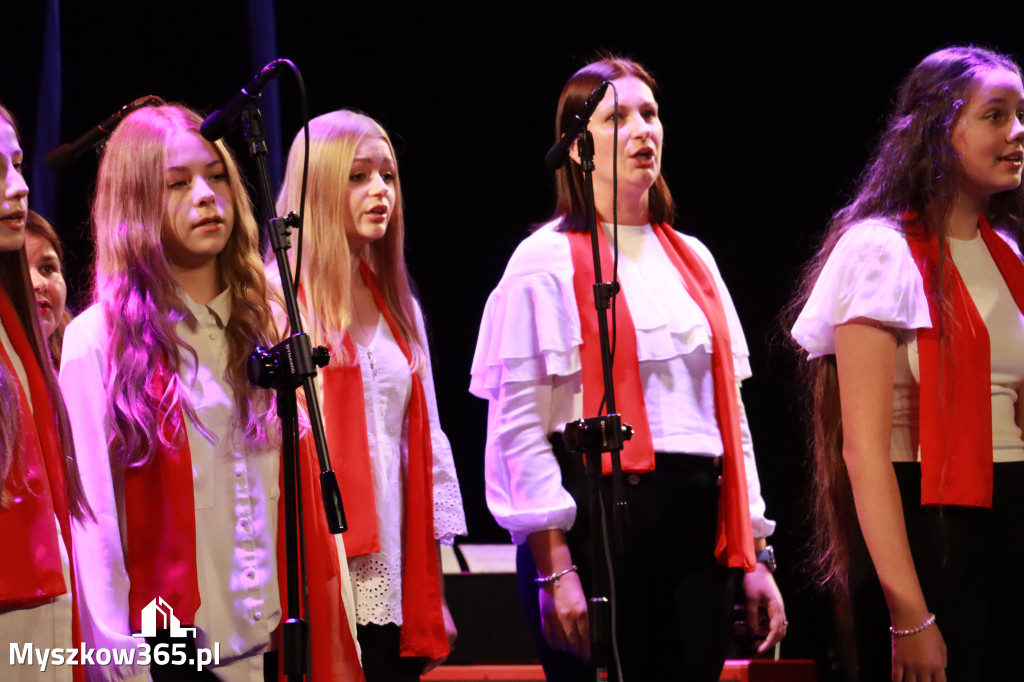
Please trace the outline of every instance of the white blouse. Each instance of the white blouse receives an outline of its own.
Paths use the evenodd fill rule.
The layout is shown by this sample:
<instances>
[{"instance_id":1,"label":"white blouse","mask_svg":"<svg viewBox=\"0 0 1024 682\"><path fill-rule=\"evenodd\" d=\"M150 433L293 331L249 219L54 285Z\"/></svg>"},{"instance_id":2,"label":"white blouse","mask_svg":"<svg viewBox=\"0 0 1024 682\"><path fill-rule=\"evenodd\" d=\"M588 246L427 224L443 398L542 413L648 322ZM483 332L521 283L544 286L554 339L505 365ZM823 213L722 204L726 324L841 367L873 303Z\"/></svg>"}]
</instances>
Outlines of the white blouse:
<instances>
[{"instance_id":1,"label":"white blouse","mask_svg":"<svg viewBox=\"0 0 1024 682\"><path fill-rule=\"evenodd\" d=\"M922 279L903 235L895 223L874 218L850 225L837 243L824 266L808 300L792 330L793 337L813 358L835 353L834 327L856 318L870 318L900 332L895 362L893 418L890 452L893 461L918 461L919 362L916 329L932 327ZM1024 379L1024 319L980 235L971 240L948 239L952 259L989 332L991 347L994 462L1024 461L1024 443L1015 416L1017 393ZM1007 239L1016 252L1017 246Z\"/></svg>"},{"instance_id":2,"label":"white blouse","mask_svg":"<svg viewBox=\"0 0 1024 682\"><path fill-rule=\"evenodd\" d=\"M227 290L206 306L186 299L188 314L176 327L180 339L197 351L198 365L186 350L178 374L189 387L197 416L214 437L207 438L186 415L187 435L193 469L198 580L201 604L196 614L197 647L211 649L219 643L221 665L213 670L225 682L263 682L262 654L282 616L276 569L276 551L279 487L279 448L275 441L257 449L246 445L235 424L233 393L225 378L227 355L225 328L230 315L230 298ZM67 404L85 492L97 520L74 524L74 544L84 640L90 647L134 648L140 640L131 637L128 608L128 581L124 553L125 542L123 473L110 468L107 444L110 436L106 406L108 332L100 304L91 306L68 326L64 341L60 382ZM105 680L148 677L144 666L90 667L90 679Z\"/></svg>"},{"instance_id":3,"label":"white blouse","mask_svg":"<svg viewBox=\"0 0 1024 682\"><path fill-rule=\"evenodd\" d=\"M381 552L349 558L348 562L356 598L356 621L360 624L402 624L402 542L406 472L408 467L408 425L406 418L412 390L412 374L407 361L382 315L378 315L374 337L366 346L356 345L364 391L364 401ZM466 524L459 487L450 445L440 425L428 352L427 364L421 376L427 403L433 458L433 495L435 539L450 546L456 536L466 534ZM418 305L416 324L422 339L427 339Z\"/></svg>"},{"instance_id":4,"label":"white blouse","mask_svg":"<svg viewBox=\"0 0 1024 682\"><path fill-rule=\"evenodd\" d=\"M490 400L485 468L488 506L496 519L519 544L532 532L551 528L570 529L575 519L576 505L561 483L561 474L546 436L582 415L581 334L568 238L553 222L543 226L519 245L485 308L471 371L471 394ZM723 454L722 440L715 415L713 377L711 371L711 328L649 226L620 226L618 274L636 331L639 365L648 417L656 451L716 456ZM729 293L708 250L695 237L682 236L712 271L728 318L737 383L751 375L747 344ZM747 419L740 399L741 431L754 536L768 537L776 524L766 518ZM611 227L603 226L610 239Z\"/></svg>"}]
</instances>

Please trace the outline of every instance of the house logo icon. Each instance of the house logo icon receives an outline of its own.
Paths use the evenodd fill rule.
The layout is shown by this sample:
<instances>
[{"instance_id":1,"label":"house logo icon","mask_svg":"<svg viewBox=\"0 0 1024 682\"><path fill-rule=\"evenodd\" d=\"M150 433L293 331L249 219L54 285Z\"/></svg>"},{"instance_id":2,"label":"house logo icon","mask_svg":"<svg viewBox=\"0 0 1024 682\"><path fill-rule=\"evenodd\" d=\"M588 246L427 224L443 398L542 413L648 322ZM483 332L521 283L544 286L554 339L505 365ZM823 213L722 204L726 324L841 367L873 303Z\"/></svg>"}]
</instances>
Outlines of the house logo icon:
<instances>
[{"instance_id":1,"label":"house logo icon","mask_svg":"<svg viewBox=\"0 0 1024 682\"><path fill-rule=\"evenodd\" d=\"M155 637L158 630L165 629L169 630L169 634L172 638L192 636L196 635L196 628L182 628L179 619L173 614L173 608L158 596L142 609L141 616L142 631L132 635L137 638Z\"/></svg>"}]
</instances>

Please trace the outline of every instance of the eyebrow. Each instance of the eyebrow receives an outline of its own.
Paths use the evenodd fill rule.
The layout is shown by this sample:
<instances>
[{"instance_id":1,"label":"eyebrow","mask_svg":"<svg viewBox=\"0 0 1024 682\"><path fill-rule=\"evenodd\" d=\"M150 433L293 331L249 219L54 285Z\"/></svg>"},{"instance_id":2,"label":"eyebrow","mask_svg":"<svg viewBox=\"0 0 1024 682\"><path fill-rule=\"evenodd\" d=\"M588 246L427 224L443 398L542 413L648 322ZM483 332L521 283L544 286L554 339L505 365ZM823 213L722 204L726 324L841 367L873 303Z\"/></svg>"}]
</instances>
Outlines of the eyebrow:
<instances>
[{"instance_id":1,"label":"eyebrow","mask_svg":"<svg viewBox=\"0 0 1024 682\"><path fill-rule=\"evenodd\" d=\"M992 97L985 101L984 105L996 104L1009 103L1013 100L1013 97L1010 97L998 95L993 97ZM1018 98L1016 103L1024 103L1024 98Z\"/></svg>"},{"instance_id":2,"label":"eyebrow","mask_svg":"<svg viewBox=\"0 0 1024 682\"><path fill-rule=\"evenodd\" d=\"M642 111L650 109L659 109L658 101L644 101L637 103L629 103L620 101L618 105L618 109L623 110L631 110ZM598 105L606 107L609 111L615 111L616 109L615 104L612 102L605 105Z\"/></svg>"},{"instance_id":3,"label":"eyebrow","mask_svg":"<svg viewBox=\"0 0 1024 682\"><path fill-rule=\"evenodd\" d=\"M190 170L189 167L183 166L172 166L167 169L167 172L186 171L186 172ZM213 160L204 167L208 169L219 164L224 164L224 162L220 160Z\"/></svg>"}]
</instances>

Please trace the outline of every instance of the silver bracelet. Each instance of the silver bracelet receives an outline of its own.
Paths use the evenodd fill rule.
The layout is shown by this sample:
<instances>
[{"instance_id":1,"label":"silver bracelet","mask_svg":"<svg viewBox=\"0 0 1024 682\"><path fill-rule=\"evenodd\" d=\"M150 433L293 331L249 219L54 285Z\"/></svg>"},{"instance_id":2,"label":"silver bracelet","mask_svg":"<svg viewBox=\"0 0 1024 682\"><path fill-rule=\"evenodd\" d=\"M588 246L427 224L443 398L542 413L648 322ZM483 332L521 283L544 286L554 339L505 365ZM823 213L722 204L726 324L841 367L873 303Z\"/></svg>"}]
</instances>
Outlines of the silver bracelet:
<instances>
[{"instance_id":1,"label":"silver bracelet","mask_svg":"<svg viewBox=\"0 0 1024 682\"><path fill-rule=\"evenodd\" d=\"M904 629L897 629L893 626L890 626L889 631L893 637L904 637L914 635L921 632L930 626L934 624L936 620L936 616L932 613L920 626L914 628Z\"/></svg>"},{"instance_id":2,"label":"silver bracelet","mask_svg":"<svg viewBox=\"0 0 1024 682\"><path fill-rule=\"evenodd\" d=\"M546 585L552 582L556 588L559 584L559 579L569 573L577 571L577 565L572 565L571 567L545 577L539 577L534 579L534 582L539 585Z\"/></svg>"}]
</instances>

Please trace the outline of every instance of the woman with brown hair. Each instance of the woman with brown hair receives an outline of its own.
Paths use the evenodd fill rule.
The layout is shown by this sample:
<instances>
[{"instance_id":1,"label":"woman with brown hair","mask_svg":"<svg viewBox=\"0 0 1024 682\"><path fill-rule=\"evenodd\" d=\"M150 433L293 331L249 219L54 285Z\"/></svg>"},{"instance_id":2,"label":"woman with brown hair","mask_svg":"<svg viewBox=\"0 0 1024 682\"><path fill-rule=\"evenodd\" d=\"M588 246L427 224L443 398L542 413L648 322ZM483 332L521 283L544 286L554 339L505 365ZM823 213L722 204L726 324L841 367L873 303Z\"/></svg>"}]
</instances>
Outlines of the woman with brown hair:
<instances>
[{"instance_id":1,"label":"woman with brown hair","mask_svg":"<svg viewBox=\"0 0 1024 682\"><path fill-rule=\"evenodd\" d=\"M732 596L742 570L751 624L756 629L758 606L766 606L771 625L761 650L780 640L786 630L783 603L767 566L754 560L775 525L765 518L751 442L739 393L739 381L750 375L747 346L731 300L709 251L696 239L672 230L673 203L661 170L664 138L653 78L637 63L623 59L604 59L585 66L570 78L559 99L555 136L560 136L591 92L608 80L618 91L618 144L615 148L614 96L610 87L589 121L595 147L594 191L605 278L612 276L610 244L617 236L622 291L617 301L615 383L618 410L635 431L622 452L630 517L631 552L615 568L617 625L623 675L630 680L718 680L732 623ZM491 512L518 545L520 588L549 680L588 679L589 631L586 589L589 585L586 496L578 459L565 452L559 433L568 421L597 415L603 392L596 315L593 302L593 267L579 154L574 144L568 165L557 173L557 203L554 218L520 244L485 309L472 370L471 392L490 401L486 458L487 499ZM616 191L619 223L616 235L612 223Z\"/></svg>"},{"instance_id":2,"label":"woman with brown hair","mask_svg":"<svg viewBox=\"0 0 1024 682\"><path fill-rule=\"evenodd\" d=\"M59 367L64 331L73 317L66 307L67 288L63 273L63 247L56 232L47 220L37 213L29 210L27 216L25 240L26 253L42 331L55 366Z\"/></svg>"},{"instance_id":3,"label":"woman with brown hair","mask_svg":"<svg viewBox=\"0 0 1024 682\"><path fill-rule=\"evenodd\" d=\"M1008 653L1016 650L1016 617L1024 603L1013 589L1000 589L1024 560L1018 499L1024 486L1024 446L1020 394L1024 380L1024 274L1018 245L1024 232L1024 122L1024 88L1019 67L1007 57L976 47L953 47L930 54L902 81L893 111L852 202L835 213L818 256L810 263L796 309L802 308L791 334L808 353L807 384L814 397L814 480L817 487L817 557L823 579L851 588L862 680L966 681L1014 678L1020 667Z\"/></svg>"},{"instance_id":4,"label":"woman with brown hair","mask_svg":"<svg viewBox=\"0 0 1024 682\"><path fill-rule=\"evenodd\" d=\"M8 556L0 567L0 640L14 647L32 646L41 651L76 649L81 642L71 536L71 520L89 517L78 473L66 410L57 386L56 375L40 328L25 253L28 188L22 176L23 156L13 117L0 105L0 343L0 461L0 533ZM32 657L26 664L4 666L4 680L83 680L82 667L51 665L41 668Z\"/></svg>"}]
</instances>

